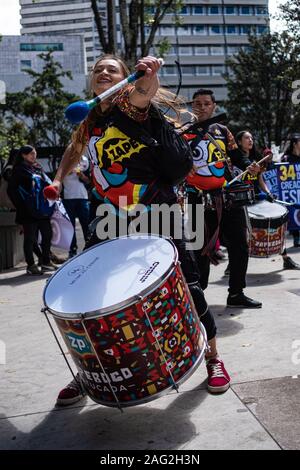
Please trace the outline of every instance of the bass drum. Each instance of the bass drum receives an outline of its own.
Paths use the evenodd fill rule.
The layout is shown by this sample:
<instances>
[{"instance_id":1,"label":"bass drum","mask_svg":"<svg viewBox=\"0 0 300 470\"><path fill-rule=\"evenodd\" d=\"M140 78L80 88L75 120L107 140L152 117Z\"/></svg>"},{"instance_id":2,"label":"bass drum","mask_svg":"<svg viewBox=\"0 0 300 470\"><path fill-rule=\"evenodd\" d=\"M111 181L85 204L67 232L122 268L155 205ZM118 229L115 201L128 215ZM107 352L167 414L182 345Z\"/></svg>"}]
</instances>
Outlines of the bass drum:
<instances>
[{"instance_id":1,"label":"bass drum","mask_svg":"<svg viewBox=\"0 0 300 470\"><path fill-rule=\"evenodd\" d=\"M52 314L69 351L77 367L82 384L88 395L95 401L104 405L122 407L145 403L178 386L182 382L191 375L203 359L206 348L206 334L204 328L200 322L180 267L176 248L170 240L156 236L144 236L121 237L92 247L63 265L50 279L44 291L44 303L47 311Z\"/></svg>"},{"instance_id":2,"label":"bass drum","mask_svg":"<svg viewBox=\"0 0 300 470\"><path fill-rule=\"evenodd\" d=\"M251 232L249 244L249 255L252 257L256 257L261 258L279 254L283 251L288 217L288 210L280 204L266 201L261 201L256 204L247 208L252 229Z\"/></svg>"}]
</instances>

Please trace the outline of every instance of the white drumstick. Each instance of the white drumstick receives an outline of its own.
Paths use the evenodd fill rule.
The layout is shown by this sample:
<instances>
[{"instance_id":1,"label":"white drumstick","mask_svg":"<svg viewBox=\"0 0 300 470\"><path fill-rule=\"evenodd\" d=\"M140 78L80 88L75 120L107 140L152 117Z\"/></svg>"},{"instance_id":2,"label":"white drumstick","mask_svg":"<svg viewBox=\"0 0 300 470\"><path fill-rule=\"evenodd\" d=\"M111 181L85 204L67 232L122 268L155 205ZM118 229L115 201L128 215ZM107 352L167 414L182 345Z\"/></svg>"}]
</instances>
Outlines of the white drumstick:
<instances>
[{"instance_id":1,"label":"white drumstick","mask_svg":"<svg viewBox=\"0 0 300 470\"><path fill-rule=\"evenodd\" d=\"M231 185L233 183L245 175L250 171L248 169L238 175L232 180L227 183L227 186ZM268 155L264 157L259 161L255 163L259 164L258 165L265 161L266 160L270 158L270 155Z\"/></svg>"}]
</instances>

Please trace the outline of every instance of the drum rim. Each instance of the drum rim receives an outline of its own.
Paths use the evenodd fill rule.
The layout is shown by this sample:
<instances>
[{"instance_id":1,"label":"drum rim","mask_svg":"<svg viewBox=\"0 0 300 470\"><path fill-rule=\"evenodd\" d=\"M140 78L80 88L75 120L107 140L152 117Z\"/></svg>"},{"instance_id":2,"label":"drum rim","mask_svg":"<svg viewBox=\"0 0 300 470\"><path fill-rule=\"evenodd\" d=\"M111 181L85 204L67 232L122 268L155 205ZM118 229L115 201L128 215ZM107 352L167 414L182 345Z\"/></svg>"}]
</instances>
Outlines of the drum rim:
<instances>
[{"instance_id":1,"label":"drum rim","mask_svg":"<svg viewBox=\"0 0 300 470\"><path fill-rule=\"evenodd\" d=\"M106 316L128 307L146 298L146 294L149 295L155 291L162 283L166 281L177 265L179 261L178 258L178 251L174 243L171 238L165 236L153 234L142 234L140 235L126 235L103 241L89 248L83 252L69 260L48 279L43 292L43 302L47 311L57 318L63 320L71 320L78 321L76 320L97 318L100 316ZM166 272L149 286L143 290L137 295L130 297L123 301L108 307L86 312L76 312L76 315L72 312L60 312L51 308L46 304L46 300L45 298L47 289L52 281L62 268L64 268L72 261L76 258L80 257L82 254L92 250L97 246L117 240L131 238L131 237L150 238L163 239L172 245L174 252L174 257L172 262Z\"/></svg>"},{"instance_id":2,"label":"drum rim","mask_svg":"<svg viewBox=\"0 0 300 470\"><path fill-rule=\"evenodd\" d=\"M199 318L200 329L203 339L203 348L200 353L197 359L194 363L192 367L184 373L176 383L178 386L182 384L189 379L202 363L207 349L207 333L205 328L203 324ZM172 391L177 391L173 384L169 386L159 392L152 395L150 395L139 400L134 400L126 402L119 402L121 409L144 404L152 401L163 396ZM87 394L94 402L110 408L118 408L118 402L106 402L102 400L101 401L96 399L89 393L88 389L84 388Z\"/></svg>"}]
</instances>

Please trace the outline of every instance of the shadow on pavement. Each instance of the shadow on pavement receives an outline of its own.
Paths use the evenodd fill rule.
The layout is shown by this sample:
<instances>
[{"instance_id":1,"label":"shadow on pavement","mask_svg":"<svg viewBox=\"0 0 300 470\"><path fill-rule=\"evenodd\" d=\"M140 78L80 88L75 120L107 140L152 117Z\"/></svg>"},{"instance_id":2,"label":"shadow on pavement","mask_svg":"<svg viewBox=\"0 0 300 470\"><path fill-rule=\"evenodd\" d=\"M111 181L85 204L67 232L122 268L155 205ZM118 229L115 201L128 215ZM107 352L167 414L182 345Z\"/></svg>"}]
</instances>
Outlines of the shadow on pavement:
<instances>
[{"instance_id":1,"label":"shadow on pavement","mask_svg":"<svg viewBox=\"0 0 300 470\"><path fill-rule=\"evenodd\" d=\"M248 273L246 278L247 282L247 286L260 285L268 285L277 284L282 282L282 278L281 273L285 271L283 270L279 270L277 271L273 271L269 273L249 274ZM222 286L222 285L227 287L229 282L229 277L227 276L223 276L222 278L216 281L208 283L210 284L208 285L218 285Z\"/></svg>"},{"instance_id":2,"label":"shadow on pavement","mask_svg":"<svg viewBox=\"0 0 300 470\"><path fill-rule=\"evenodd\" d=\"M209 305L210 309L215 319L217 327L217 337L223 337L235 335L239 333L244 327L241 323L235 320L234 317L240 314L245 310L241 309L229 309L222 305Z\"/></svg>"},{"instance_id":3,"label":"shadow on pavement","mask_svg":"<svg viewBox=\"0 0 300 470\"><path fill-rule=\"evenodd\" d=\"M42 414L9 418L0 414L1 440L0 448L5 450L22 449L30 450L45 449L90 449L101 450L126 449L130 450L141 449L145 450L156 449L175 449L192 440L196 433L195 425L190 421L190 416L207 396L207 391L198 388L204 385L201 384L191 391L179 393L177 397L173 394L168 395L168 400L173 395L174 399L165 409L149 407L141 405L124 409L124 414L117 409L95 405L84 407L74 407L66 409L53 409L28 433L20 431L17 426L21 427L28 427L26 420L38 422ZM163 406L163 397L160 406Z\"/></svg>"},{"instance_id":4,"label":"shadow on pavement","mask_svg":"<svg viewBox=\"0 0 300 470\"><path fill-rule=\"evenodd\" d=\"M0 285L4 286L9 285L13 287L16 286L16 287L22 285L27 284L31 284L34 282L44 280L45 282L51 277L52 273L45 273L41 275L30 275L26 274L26 268L22 268L20 273L20 271L14 276L10 276L0 279Z\"/></svg>"}]
</instances>

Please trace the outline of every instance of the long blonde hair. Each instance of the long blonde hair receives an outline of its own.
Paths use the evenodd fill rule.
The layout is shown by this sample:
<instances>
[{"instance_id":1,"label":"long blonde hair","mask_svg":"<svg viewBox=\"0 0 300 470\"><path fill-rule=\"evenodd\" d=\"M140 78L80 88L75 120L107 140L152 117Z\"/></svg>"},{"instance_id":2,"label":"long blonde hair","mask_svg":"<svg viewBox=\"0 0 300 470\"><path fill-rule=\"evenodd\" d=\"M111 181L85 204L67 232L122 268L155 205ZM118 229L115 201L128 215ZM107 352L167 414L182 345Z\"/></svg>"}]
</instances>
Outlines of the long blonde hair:
<instances>
[{"instance_id":1,"label":"long blonde hair","mask_svg":"<svg viewBox=\"0 0 300 470\"><path fill-rule=\"evenodd\" d=\"M101 104L99 104L90 111L87 117L72 134L73 158L79 161L83 153L88 141L88 134L93 128L95 123L101 114ZM175 126L180 124L180 114L190 113L187 109L184 98L177 96L173 93L165 88L159 87L156 94L151 101L152 103L160 108L167 108L172 110L177 118L171 118L166 116L167 119L173 122ZM110 59L115 60L120 66L123 72L125 79L130 73L130 71L126 64L121 57L111 54L104 54L96 60L89 74L89 82L90 94L95 96L91 88L91 84L94 70L100 61Z\"/></svg>"}]
</instances>

